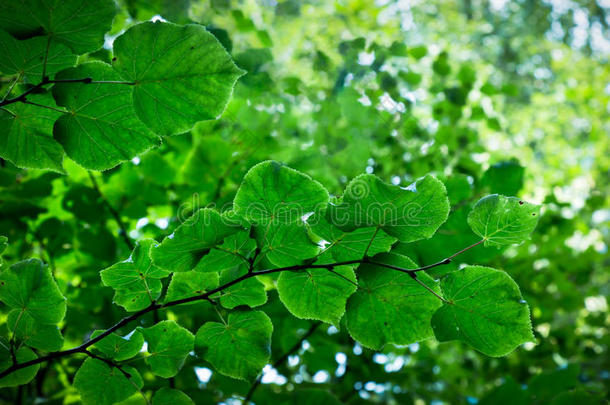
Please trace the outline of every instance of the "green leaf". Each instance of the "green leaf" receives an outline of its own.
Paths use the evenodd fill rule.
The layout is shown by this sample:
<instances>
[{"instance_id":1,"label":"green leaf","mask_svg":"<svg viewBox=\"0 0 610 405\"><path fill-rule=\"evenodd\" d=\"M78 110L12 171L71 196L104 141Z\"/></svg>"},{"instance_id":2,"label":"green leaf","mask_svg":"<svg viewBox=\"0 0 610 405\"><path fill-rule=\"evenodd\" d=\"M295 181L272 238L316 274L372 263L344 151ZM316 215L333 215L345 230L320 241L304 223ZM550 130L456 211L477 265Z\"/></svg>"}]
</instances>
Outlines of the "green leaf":
<instances>
[{"instance_id":1,"label":"green leaf","mask_svg":"<svg viewBox=\"0 0 610 405\"><path fill-rule=\"evenodd\" d=\"M244 259L249 258L256 248L256 241L250 238L248 230L244 230L232 235L228 236L221 245L213 248L208 254L203 257L194 270L200 272L219 272L230 269L238 265L248 264Z\"/></svg>"},{"instance_id":2,"label":"green leaf","mask_svg":"<svg viewBox=\"0 0 610 405\"><path fill-rule=\"evenodd\" d=\"M5 251L8 246L8 239L6 236L0 235L0 255Z\"/></svg>"},{"instance_id":3,"label":"green leaf","mask_svg":"<svg viewBox=\"0 0 610 405\"><path fill-rule=\"evenodd\" d=\"M173 234L165 238L160 245L152 250L152 257L155 264L160 267L169 271L183 272L193 269L211 248L219 244L227 237L241 229L230 223L217 212L211 209L204 208L196 212L175 230Z\"/></svg>"},{"instance_id":4,"label":"green leaf","mask_svg":"<svg viewBox=\"0 0 610 405\"><path fill-rule=\"evenodd\" d=\"M262 305L267 302L267 296L264 284L255 278L249 278L234 285L224 290L220 294L220 302L223 307L231 309L241 305L246 305L250 307L254 307ZM237 266L231 269L223 270L220 277L220 284L223 285L247 273L247 269L243 266Z\"/></svg>"},{"instance_id":5,"label":"green leaf","mask_svg":"<svg viewBox=\"0 0 610 405\"><path fill-rule=\"evenodd\" d=\"M50 272L49 268L38 259L29 259L17 263L5 269L0 272L0 300L12 308L22 310L34 320L42 324L57 324L64 318L66 311L66 302Z\"/></svg>"},{"instance_id":6,"label":"green leaf","mask_svg":"<svg viewBox=\"0 0 610 405\"><path fill-rule=\"evenodd\" d=\"M346 261L362 259L366 251L368 256L373 256L379 253L388 252L393 244L397 241L395 238L388 235L384 232L374 227L359 228L351 232L344 231L333 225L326 219L325 215L314 215L307 221L311 226L311 231L328 243L323 252L330 253L336 261Z\"/></svg>"},{"instance_id":7,"label":"green leaf","mask_svg":"<svg viewBox=\"0 0 610 405\"><path fill-rule=\"evenodd\" d=\"M280 300L293 315L299 318L320 320L337 326L345 311L347 299L356 291L356 278L351 266L338 266L332 271L325 269L309 269L290 272L282 272L278 278L277 285Z\"/></svg>"},{"instance_id":8,"label":"green leaf","mask_svg":"<svg viewBox=\"0 0 610 405\"><path fill-rule=\"evenodd\" d=\"M164 387L156 391L156 392L152 399L152 405L194 405L193 400L187 395L183 392L179 390L165 387Z\"/></svg>"},{"instance_id":9,"label":"green leaf","mask_svg":"<svg viewBox=\"0 0 610 405\"><path fill-rule=\"evenodd\" d=\"M40 367L40 363L32 366L21 369L10 374L0 380L0 388L7 387L12 387L26 384L33 380L37 373ZM11 354L8 349L4 344L0 344L0 371L3 371L9 368L13 363L13 359ZM36 359L37 356L30 348L22 347L16 351L16 358L18 363L22 363Z\"/></svg>"},{"instance_id":10,"label":"green leaf","mask_svg":"<svg viewBox=\"0 0 610 405\"><path fill-rule=\"evenodd\" d=\"M430 319L440 305L441 301L417 282L408 274L372 264L363 264L358 269L358 281L361 288L354 293L348 301L346 314L347 328L352 337L366 347L378 349L389 343L403 345L421 341L433 336L433 331L430 325ZM393 253L375 256L374 261L407 269L413 269L418 267L412 260L405 256ZM418 279L436 292L440 291L437 283L423 272L417 274Z\"/></svg>"},{"instance_id":11,"label":"green leaf","mask_svg":"<svg viewBox=\"0 0 610 405\"><path fill-rule=\"evenodd\" d=\"M411 242L423 239L430 238L447 218L449 211L449 202L444 185L435 177L428 175L420 179L406 188L385 184L377 176L366 174L355 178L348 184L341 204L329 206L328 218L331 223L347 231L362 227L379 227L388 234L397 238L402 242Z\"/></svg>"},{"instance_id":12,"label":"green leaf","mask_svg":"<svg viewBox=\"0 0 610 405\"><path fill-rule=\"evenodd\" d=\"M114 41L114 53L113 66L124 79L136 83L131 87L134 106L138 117L150 128L158 134L167 135L183 133L190 130L197 121L217 118L222 113L230 97L236 81L244 72L235 65L229 55L213 35L199 25L178 26L170 23L148 22L131 27Z\"/></svg>"},{"instance_id":13,"label":"green leaf","mask_svg":"<svg viewBox=\"0 0 610 405\"><path fill-rule=\"evenodd\" d=\"M469 213L467 221L474 232L485 240L485 246L498 246L521 243L527 239L536 226L539 218L540 206L522 201L515 197L507 197L495 194L484 197L477 202Z\"/></svg>"},{"instance_id":14,"label":"green leaf","mask_svg":"<svg viewBox=\"0 0 610 405\"><path fill-rule=\"evenodd\" d=\"M62 147L52 136L54 122L61 116L60 112L24 103L14 103L0 109L0 156L21 168L46 169L63 173L62 163L64 154ZM42 95L31 95L27 97L29 101L53 107L55 103L47 93Z\"/></svg>"},{"instance_id":15,"label":"green leaf","mask_svg":"<svg viewBox=\"0 0 610 405\"><path fill-rule=\"evenodd\" d=\"M0 28L19 38L26 38L35 35L42 35L49 38L52 42L58 42L70 47L76 54L81 54L101 48L104 42L104 34L109 31L116 11L115 3L111 0L51 0L47 1L33 0L22 0L18 1L4 1L0 3Z\"/></svg>"},{"instance_id":16,"label":"green leaf","mask_svg":"<svg viewBox=\"0 0 610 405\"><path fill-rule=\"evenodd\" d=\"M84 168L96 170L107 170L122 162L129 160L152 147L160 145L160 138L149 130L138 118L132 105L131 94L133 86L115 83L92 83L58 83L53 88L53 95L58 105L67 107L68 113L59 118L54 127L54 138L62 144L67 155ZM65 70L57 74L57 80L92 78L96 81L122 81L121 77L108 65L100 62L90 62Z\"/></svg>"},{"instance_id":17,"label":"green leaf","mask_svg":"<svg viewBox=\"0 0 610 405\"><path fill-rule=\"evenodd\" d=\"M329 199L328 193L322 185L308 176L295 170L274 161L265 161L254 166L246 174L238 190L234 200L234 211L253 223L270 224L286 224L298 222L306 214L313 212L327 204Z\"/></svg>"},{"instance_id":18,"label":"green leaf","mask_svg":"<svg viewBox=\"0 0 610 405\"><path fill-rule=\"evenodd\" d=\"M48 351L55 351L60 350L63 345L64 340L57 325L47 325L39 323L25 311L18 309L14 309L9 314L7 320L7 324L10 332L14 333L15 338L19 340L25 345L41 350Z\"/></svg>"},{"instance_id":19,"label":"green leaf","mask_svg":"<svg viewBox=\"0 0 610 405\"><path fill-rule=\"evenodd\" d=\"M179 371L182 367L187 356L193 349L194 338L193 334L173 321L162 321L151 327L147 328L139 328L148 344L148 351L149 355L145 360L155 375L167 378L177 375Z\"/></svg>"},{"instance_id":20,"label":"green leaf","mask_svg":"<svg viewBox=\"0 0 610 405\"><path fill-rule=\"evenodd\" d=\"M314 257L319 253L320 249L318 245L312 242L308 235L306 227L302 224L297 223L293 224L270 223L266 226L256 227L255 232L261 248L260 255L264 255L271 263L278 267L285 267L299 264L306 260Z\"/></svg>"},{"instance_id":21,"label":"green leaf","mask_svg":"<svg viewBox=\"0 0 610 405\"><path fill-rule=\"evenodd\" d=\"M137 355L140 351L144 343L144 338L139 330L135 330L129 337L123 337L115 333L111 333L93 345L93 347L105 355L105 357L118 361L123 361L131 358ZM91 335L91 339L95 338L103 333L103 330L96 330Z\"/></svg>"},{"instance_id":22,"label":"green leaf","mask_svg":"<svg viewBox=\"0 0 610 405\"><path fill-rule=\"evenodd\" d=\"M202 273L194 271L188 271L190 272L174 273L172 276L165 298L165 302L167 302L200 295L219 286L219 276L215 273Z\"/></svg>"},{"instance_id":23,"label":"green leaf","mask_svg":"<svg viewBox=\"0 0 610 405\"><path fill-rule=\"evenodd\" d=\"M123 370L129 374L130 379L116 367L111 367L103 361L92 358L87 358L76 373L73 384L80 395L84 404L105 405L110 405L124 400L128 398L143 386L143 382L137 370L131 367L122 366Z\"/></svg>"},{"instance_id":24,"label":"green leaf","mask_svg":"<svg viewBox=\"0 0 610 405\"><path fill-rule=\"evenodd\" d=\"M264 312L256 311L236 312L230 313L227 324L212 322L207 322L198 330L195 340L195 346L197 354L203 357L220 373L227 376L239 379L252 381L269 361L271 350L271 338L273 327L270 319Z\"/></svg>"},{"instance_id":25,"label":"green leaf","mask_svg":"<svg viewBox=\"0 0 610 405\"><path fill-rule=\"evenodd\" d=\"M43 80L43 69L46 53L46 68L45 75L51 77L57 72L63 69L73 66L76 62L77 57L66 47L60 44L51 42L47 50L47 39L42 37L36 37L28 40L20 41L15 39L4 31L0 29L0 72L6 75L16 75L21 79L25 79L29 82L37 84Z\"/></svg>"},{"instance_id":26,"label":"green leaf","mask_svg":"<svg viewBox=\"0 0 610 405\"><path fill-rule=\"evenodd\" d=\"M138 311L148 306L159 297L162 287L161 279L168 276L168 272L153 264L150 258L150 250L158 244L153 239L145 239L138 242L132 253L128 259L101 271L100 274L103 285L115 288L114 302L119 305L123 306L127 311Z\"/></svg>"},{"instance_id":27,"label":"green leaf","mask_svg":"<svg viewBox=\"0 0 610 405\"><path fill-rule=\"evenodd\" d=\"M503 356L511 352L522 343L534 340L529 313L529 309L522 297L517 285L505 272L486 267L476 266L467 266L459 271L448 275L440 281L444 298L450 302L445 304L433 315L432 324L436 337L439 341L460 340L486 355L496 357Z\"/></svg>"}]
</instances>

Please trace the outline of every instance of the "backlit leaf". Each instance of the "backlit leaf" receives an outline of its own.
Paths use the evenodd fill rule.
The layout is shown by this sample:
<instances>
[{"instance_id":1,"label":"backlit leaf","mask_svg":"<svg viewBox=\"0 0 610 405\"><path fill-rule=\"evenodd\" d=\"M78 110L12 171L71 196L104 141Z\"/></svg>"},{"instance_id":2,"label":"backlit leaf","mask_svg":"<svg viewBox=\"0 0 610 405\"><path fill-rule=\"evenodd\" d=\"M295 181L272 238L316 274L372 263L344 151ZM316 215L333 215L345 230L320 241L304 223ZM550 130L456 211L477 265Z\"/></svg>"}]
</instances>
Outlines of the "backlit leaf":
<instances>
[{"instance_id":1,"label":"backlit leaf","mask_svg":"<svg viewBox=\"0 0 610 405\"><path fill-rule=\"evenodd\" d=\"M8 268L4 268L0 273L0 301L12 308L22 310L34 320L42 324L57 324L63 319L66 312L66 302L50 272L49 268L38 259L29 259L17 263Z\"/></svg>"},{"instance_id":2,"label":"backlit leaf","mask_svg":"<svg viewBox=\"0 0 610 405\"><path fill-rule=\"evenodd\" d=\"M235 212L253 223L270 224L286 224L300 221L303 216L325 206L329 199L328 193L322 185L308 176L295 170L274 161L266 161L253 166L245 176L234 200L234 206Z\"/></svg>"},{"instance_id":3,"label":"backlit leaf","mask_svg":"<svg viewBox=\"0 0 610 405\"><path fill-rule=\"evenodd\" d=\"M479 200L474 206L468 216L468 223L474 232L485 240L485 246L498 246L521 243L527 239L536 226L538 222L540 206L522 201L515 197L507 197L495 194L484 197Z\"/></svg>"},{"instance_id":4,"label":"backlit leaf","mask_svg":"<svg viewBox=\"0 0 610 405\"><path fill-rule=\"evenodd\" d=\"M156 133L166 135L183 133L191 129L196 122L216 118L222 113L230 97L236 81L243 73L233 62L230 56L212 34L199 25L178 26L170 23L146 22L132 27L114 41L114 53L113 66L123 79L136 83L130 88L136 113L141 120Z\"/></svg>"},{"instance_id":5,"label":"backlit leaf","mask_svg":"<svg viewBox=\"0 0 610 405\"><path fill-rule=\"evenodd\" d=\"M534 340L528 306L522 297L517 285L505 272L486 267L476 266L468 266L456 272L450 274L441 280L441 288L443 295L449 302L440 307L431 320L436 338L440 341L460 340L486 355L496 357L511 353L519 344Z\"/></svg>"},{"instance_id":6,"label":"backlit leaf","mask_svg":"<svg viewBox=\"0 0 610 405\"><path fill-rule=\"evenodd\" d=\"M273 328L271 321L265 313L258 311L249 311L247 312L234 312L230 313L227 324L212 322L205 323L198 331L196 335L195 344L197 354L206 359L220 373L234 378L253 381L269 360L271 351L270 347Z\"/></svg>"},{"instance_id":7,"label":"backlit leaf","mask_svg":"<svg viewBox=\"0 0 610 405\"><path fill-rule=\"evenodd\" d=\"M56 120L61 116L61 112L24 103L14 103L0 109L0 156L19 167L37 169L47 169L63 173L62 163L64 152L61 145L53 138L53 126ZM28 97L29 101L48 106L54 107L55 103L47 93L43 95L32 95Z\"/></svg>"},{"instance_id":8,"label":"backlit leaf","mask_svg":"<svg viewBox=\"0 0 610 405\"><path fill-rule=\"evenodd\" d=\"M277 286L280 299L290 312L299 318L320 320L337 326L345 311L347 299L356 289L356 278L351 266L339 266L332 270L324 269L308 269L281 273L278 279Z\"/></svg>"},{"instance_id":9,"label":"backlit leaf","mask_svg":"<svg viewBox=\"0 0 610 405\"><path fill-rule=\"evenodd\" d=\"M42 35L50 38L52 42L58 42L67 46L76 53L80 54L101 48L104 41L104 34L110 29L116 10L115 3L111 0L49 0L45 1L35 0L21 0L17 1L0 1L0 28L19 38L25 38L35 35Z\"/></svg>"},{"instance_id":10,"label":"backlit leaf","mask_svg":"<svg viewBox=\"0 0 610 405\"><path fill-rule=\"evenodd\" d=\"M240 228L229 223L216 211L209 209L202 209L197 211L175 230L173 234L165 238L160 245L152 250L152 256L154 264L169 271L188 271L196 267L204 255L208 253L210 249L218 244L233 233L238 232Z\"/></svg>"},{"instance_id":11,"label":"backlit leaf","mask_svg":"<svg viewBox=\"0 0 610 405\"><path fill-rule=\"evenodd\" d=\"M194 338L193 334L173 321L162 321L149 328L137 328L140 330L148 344L148 354L146 361L154 374L166 378L174 377L181 369L187 356L193 349Z\"/></svg>"},{"instance_id":12,"label":"backlit leaf","mask_svg":"<svg viewBox=\"0 0 610 405\"><path fill-rule=\"evenodd\" d=\"M160 138L149 130L137 117L131 101L131 86L123 84L109 83L58 83L53 88L53 95L58 104L67 108L68 112L56 121L53 132L55 139L62 144L67 155L86 169L103 170L109 169L124 161L129 160L152 147L160 145ZM108 65L100 62L92 62L59 72L57 79L69 79L92 78L96 81L122 81L121 77Z\"/></svg>"},{"instance_id":13,"label":"backlit leaf","mask_svg":"<svg viewBox=\"0 0 610 405\"><path fill-rule=\"evenodd\" d=\"M142 387L143 383L139 374L133 367L122 366L124 371L130 375L130 379L116 367L112 367L100 360L92 358L87 358L83 363L76 373L74 380L74 386L80 395L84 403L98 405L110 405L125 400Z\"/></svg>"},{"instance_id":14,"label":"backlit leaf","mask_svg":"<svg viewBox=\"0 0 610 405\"><path fill-rule=\"evenodd\" d=\"M424 340L434 336L430 323L433 314L441 304L440 300L420 285L407 274L372 264L363 264L358 269L358 282L361 288L352 295L348 301L346 315L348 331L353 338L364 346L375 349L379 349L389 343L400 345L408 344ZM405 256L391 253L375 256L374 260L383 263L409 269L417 268L416 264ZM429 287L440 293L438 284L423 272L416 276Z\"/></svg>"},{"instance_id":15,"label":"backlit leaf","mask_svg":"<svg viewBox=\"0 0 610 405\"><path fill-rule=\"evenodd\" d=\"M397 238L402 242L411 242L431 237L442 223L447 219L449 211L449 202L444 185L435 177L428 175L420 179L406 188L385 184L377 176L366 174L357 177L348 184L341 203L337 205L330 205L327 219L333 224L348 231L363 227L379 227L388 234Z\"/></svg>"},{"instance_id":16,"label":"backlit leaf","mask_svg":"<svg viewBox=\"0 0 610 405\"><path fill-rule=\"evenodd\" d=\"M145 308L158 298L161 292L162 286L160 279L167 277L168 272L155 265L150 258L150 252L152 247L158 245L153 239L145 239L138 242L132 253L128 259L101 271L100 274L103 284L111 287L115 289L114 302L122 306L129 311L136 311Z\"/></svg>"}]
</instances>

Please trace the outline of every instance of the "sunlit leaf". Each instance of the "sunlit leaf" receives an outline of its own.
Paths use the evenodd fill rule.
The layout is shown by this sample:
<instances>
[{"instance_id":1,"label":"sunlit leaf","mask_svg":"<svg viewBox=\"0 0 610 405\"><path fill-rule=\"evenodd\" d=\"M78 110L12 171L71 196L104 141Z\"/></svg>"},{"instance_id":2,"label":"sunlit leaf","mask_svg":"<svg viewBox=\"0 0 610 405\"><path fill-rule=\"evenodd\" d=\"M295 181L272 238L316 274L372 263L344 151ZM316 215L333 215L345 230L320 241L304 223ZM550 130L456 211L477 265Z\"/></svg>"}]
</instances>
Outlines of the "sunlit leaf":
<instances>
[{"instance_id":1,"label":"sunlit leaf","mask_svg":"<svg viewBox=\"0 0 610 405\"><path fill-rule=\"evenodd\" d=\"M489 356L503 356L511 352L519 345L534 339L528 306L522 297L517 285L505 272L486 267L476 266L467 266L459 271L448 275L440 281L443 295L449 302L444 304L433 316L432 321L435 336L439 341L460 340Z\"/></svg>"}]
</instances>

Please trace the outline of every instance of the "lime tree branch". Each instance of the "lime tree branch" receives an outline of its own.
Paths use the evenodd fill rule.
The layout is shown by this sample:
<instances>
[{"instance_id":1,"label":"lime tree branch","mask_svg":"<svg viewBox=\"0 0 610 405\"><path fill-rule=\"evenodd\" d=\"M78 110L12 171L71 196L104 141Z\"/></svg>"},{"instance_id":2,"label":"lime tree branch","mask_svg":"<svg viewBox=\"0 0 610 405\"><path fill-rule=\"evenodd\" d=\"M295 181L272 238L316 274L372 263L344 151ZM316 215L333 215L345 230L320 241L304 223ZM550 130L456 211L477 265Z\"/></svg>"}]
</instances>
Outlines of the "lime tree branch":
<instances>
[{"instance_id":1,"label":"lime tree branch","mask_svg":"<svg viewBox=\"0 0 610 405\"><path fill-rule=\"evenodd\" d=\"M96 84L100 83L109 84L136 85L136 82L118 81L102 81L94 80L91 77L75 79L60 79L52 80L45 76L41 82L31 87L25 91L20 95L13 98L7 98L1 101L0 102L0 107L8 105L19 102L23 103L27 101L27 96L31 94L36 92L44 87L45 85L59 83L73 83Z\"/></svg>"},{"instance_id":2,"label":"lime tree branch","mask_svg":"<svg viewBox=\"0 0 610 405\"><path fill-rule=\"evenodd\" d=\"M154 302L147 307L124 318L97 336L72 349L50 353L44 356L22 363L15 363L0 373L0 379L14 372L27 367L80 353L87 354L87 349L111 334L132 322L151 312L179 305L203 300L210 301L215 297L212 296L230 287L253 277L287 271L295 271L309 269L321 269L334 270L334 267L367 263L409 274L424 287L440 299L445 300L417 278L415 273L439 266L449 264L454 257L484 242L480 241L459 251L446 259L433 264L413 269L407 269L375 261L368 258L338 262L329 264L303 264L249 272L220 286L199 295L167 302L162 304Z\"/></svg>"}]
</instances>

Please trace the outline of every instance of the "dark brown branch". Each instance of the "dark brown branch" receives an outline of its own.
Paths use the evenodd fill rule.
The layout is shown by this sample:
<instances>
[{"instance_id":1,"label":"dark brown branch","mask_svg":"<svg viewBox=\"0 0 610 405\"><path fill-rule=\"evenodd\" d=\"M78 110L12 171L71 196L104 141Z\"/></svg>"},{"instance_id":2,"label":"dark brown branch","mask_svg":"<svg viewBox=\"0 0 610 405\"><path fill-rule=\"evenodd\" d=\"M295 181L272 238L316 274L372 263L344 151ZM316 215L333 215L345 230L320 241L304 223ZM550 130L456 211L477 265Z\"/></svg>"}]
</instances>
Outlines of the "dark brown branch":
<instances>
[{"instance_id":1,"label":"dark brown branch","mask_svg":"<svg viewBox=\"0 0 610 405\"><path fill-rule=\"evenodd\" d=\"M213 295L243 281L256 276L275 273L285 271L290 271L319 268L324 269L333 269L338 266L347 265L369 263L410 274L412 278L417 272L429 269L438 266L450 263L452 258L484 242L480 241L460 251L446 259L434 264L414 269L406 269L387 264L374 262L367 258L340 262L329 264L306 264L256 271L247 273L237 278L207 292L199 295L168 302L163 304L153 303L147 307L124 318L114 325L95 337L74 348L62 351L49 353L48 355L26 362L14 364L0 373L0 379L18 370L34 365L79 353L86 353L88 348L126 325L153 311L187 303L203 300L211 300ZM439 295L415 277L413 278L433 293L433 294L442 299Z\"/></svg>"}]
</instances>

